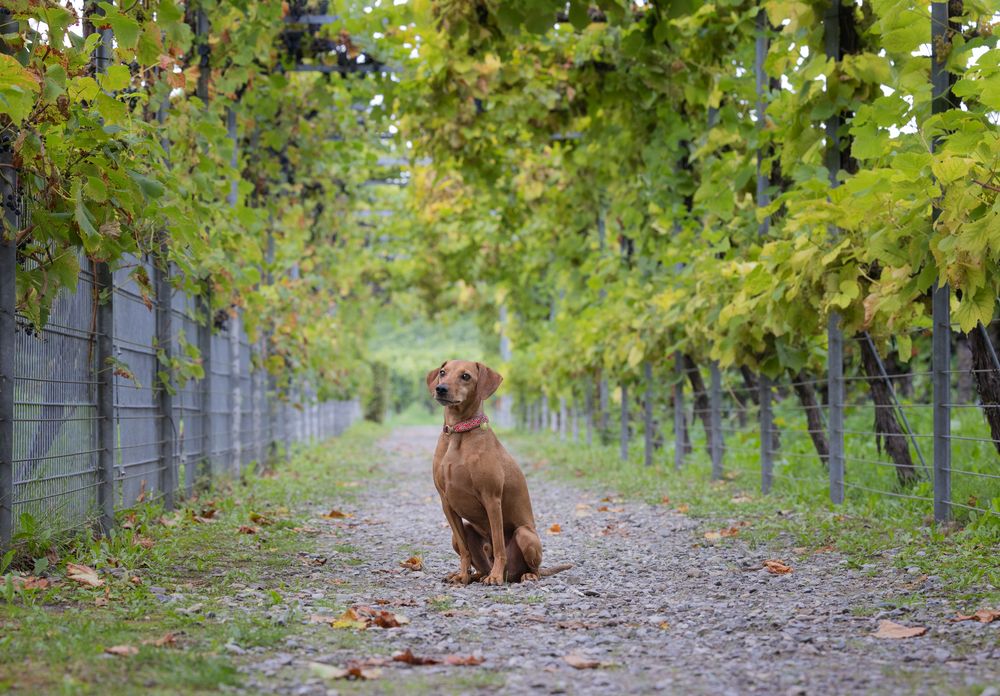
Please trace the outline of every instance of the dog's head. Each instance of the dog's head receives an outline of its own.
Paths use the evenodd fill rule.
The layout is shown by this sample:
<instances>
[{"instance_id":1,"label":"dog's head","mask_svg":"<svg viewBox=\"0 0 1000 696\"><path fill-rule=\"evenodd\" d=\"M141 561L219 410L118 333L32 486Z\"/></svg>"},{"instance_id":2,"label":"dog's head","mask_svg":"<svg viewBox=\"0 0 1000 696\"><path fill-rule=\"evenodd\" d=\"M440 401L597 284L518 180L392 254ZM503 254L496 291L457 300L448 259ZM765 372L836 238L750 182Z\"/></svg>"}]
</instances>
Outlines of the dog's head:
<instances>
[{"instance_id":1,"label":"dog's head","mask_svg":"<svg viewBox=\"0 0 1000 696\"><path fill-rule=\"evenodd\" d=\"M503 380L502 376L482 363L456 360L445 361L439 368L431 370L427 375L426 382L429 391L438 403L447 407L458 407L474 402L481 403L495 392Z\"/></svg>"}]
</instances>

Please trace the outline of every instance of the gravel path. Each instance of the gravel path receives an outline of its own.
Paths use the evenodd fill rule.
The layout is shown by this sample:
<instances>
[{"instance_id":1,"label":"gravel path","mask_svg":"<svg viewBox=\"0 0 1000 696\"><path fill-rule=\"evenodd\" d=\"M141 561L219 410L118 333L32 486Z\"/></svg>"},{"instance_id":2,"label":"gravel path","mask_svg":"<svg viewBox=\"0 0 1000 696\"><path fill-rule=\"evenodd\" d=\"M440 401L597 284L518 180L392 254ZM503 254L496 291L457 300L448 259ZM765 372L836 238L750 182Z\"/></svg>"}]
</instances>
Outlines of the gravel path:
<instances>
[{"instance_id":1,"label":"gravel path","mask_svg":"<svg viewBox=\"0 0 1000 696\"><path fill-rule=\"evenodd\" d=\"M338 533L320 535L321 553L333 557L355 554L354 565L292 569L305 584L297 594L300 617L323 612L312 605L326 599L342 606L369 605L406 615L412 622L399 628L354 631L309 624L280 651L245 655L249 691L322 695L338 691L478 693L709 693L714 694L951 693L1000 695L1000 623L947 622L959 607L933 595L934 580L894 569L887 560L875 558L862 569L851 569L837 553L788 548L752 549L738 537L706 542L705 523L659 506L613 500L544 479L526 466L547 566L570 561L577 567L541 582L499 588L446 586L440 579L458 565L429 471L436 428L398 428L381 446L390 476L361 493L349 519L329 521ZM388 662L377 680L361 683L323 680L307 662L343 666L348 660L384 656L409 648L416 656L475 655L486 658L480 666L415 666ZM880 619L929 628L925 636L901 640L872 638ZM767 559L780 559L795 569L789 574L772 574L760 567ZM422 573L399 567L415 551L424 557ZM600 664L597 668L575 669L563 658L571 654ZM900 609L901 600L920 588L924 600ZM558 523L561 534L546 531Z\"/></svg>"}]
</instances>

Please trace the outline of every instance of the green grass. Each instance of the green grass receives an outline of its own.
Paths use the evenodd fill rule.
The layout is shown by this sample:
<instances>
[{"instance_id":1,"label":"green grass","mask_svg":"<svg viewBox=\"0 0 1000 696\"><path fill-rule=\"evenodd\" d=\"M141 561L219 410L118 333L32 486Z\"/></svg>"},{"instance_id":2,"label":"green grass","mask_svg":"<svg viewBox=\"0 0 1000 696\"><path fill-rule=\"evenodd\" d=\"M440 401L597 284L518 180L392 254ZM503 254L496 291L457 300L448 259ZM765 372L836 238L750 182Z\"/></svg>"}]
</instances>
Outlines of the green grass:
<instances>
[{"instance_id":1,"label":"green grass","mask_svg":"<svg viewBox=\"0 0 1000 696\"><path fill-rule=\"evenodd\" d=\"M506 433L503 440L518 453L524 470L540 469L544 475L572 481L605 495L614 494L677 508L705 521L704 530L721 528L736 520L752 521L752 525L740 531L740 538L754 546L801 547L811 550L832 546L844 553L851 564L860 568L878 554L899 568L918 568L918 573L940 577L941 590L969 609L1000 605L1000 558L995 551L1000 540L1000 516L967 516L959 523L935 525L928 502L848 490L846 503L838 507L830 503L825 470L813 451L811 459L787 457L776 462L775 470L787 476L777 477L771 494L760 494L759 441L751 431L740 440L728 433L723 480L711 481L711 466L702 442L696 442L681 471L674 471L671 444L658 452L653 467L644 467L640 441L632 443L629 460L622 463L617 447L563 442L550 433ZM894 492L894 476L886 480L880 467L865 468L848 465L847 478ZM787 437L781 443L785 454L810 441L796 445ZM878 456L873 444L870 452L851 451L850 455L865 458ZM1000 469L999 460L978 465ZM700 425L692 428L692 437L697 437ZM864 427L849 420L848 426ZM920 483L915 491L925 492ZM796 474L798 481L786 478Z\"/></svg>"},{"instance_id":2,"label":"green grass","mask_svg":"<svg viewBox=\"0 0 1000 696\"><path fill-rule=\"evenodd\" d=\"M299 451L289 465L282 465L277 475L252 476L243 482L224 482L166 519L177 520L171 527L160 523L162 512L157 506L142 506L119 516L135 529L119 529L108 539L90 539L83 535L53 541L40 529L36 537L24 540L17 565L30 571L40 562L30 556L54 544L57 562L43 571L59 584L45 591L14 589L11 573L7 573L0 599L0 691L16 687L24 693L198 693L238 684L237 658L224 647L231 643L243 648L278 646L302 625L294 612L282 623L268 614L303 583L299 553L314 550L313 536L301 529L317 524L306 512L311 504L349 507L356 494L357 481L381 475L375 467L374 445L382 430L362 423L337 439ZM262 605L235 611L221 600L235 595L234 583L268 588ZM64 577L67 561L102 570L103 588L84 587ZM265 516L272 524L261 525L259 534L239 534L240 525L252 525L251 512ZM132 657L106 655L106 647L132 645L140 651ZM159 600L150 587L183 597L167 604ZM324 566L332 571L354 558L336 555ZM172 632L176 645L159 647L149 643ZM191 516L215 509L213 522L196 523ZM133 532L153 541L150 549L134 542Z\"/></svg>"}]
</instances>

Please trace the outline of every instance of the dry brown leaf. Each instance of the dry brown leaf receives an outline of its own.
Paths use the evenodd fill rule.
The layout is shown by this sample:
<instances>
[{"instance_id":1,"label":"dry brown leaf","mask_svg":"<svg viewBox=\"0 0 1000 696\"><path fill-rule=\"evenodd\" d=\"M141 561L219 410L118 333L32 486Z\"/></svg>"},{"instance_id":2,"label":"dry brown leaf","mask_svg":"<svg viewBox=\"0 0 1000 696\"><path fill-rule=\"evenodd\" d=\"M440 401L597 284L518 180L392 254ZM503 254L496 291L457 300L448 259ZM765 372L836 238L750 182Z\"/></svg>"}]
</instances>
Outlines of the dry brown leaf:
<instances>
[{"instance_id":1,"label":"dry brown leaf","mask_svg":"<svg viewBox=\"0 0 1000 696\"><path fill-rule=\"evenodd\" d=\"M881 620L877 631L870 635L879 638L902 639L920 636L924 635L927 631L927 627L909 627L887 620Z\"/></svg>"},{"instance_id":2,"label":"dry brown leaf","mask_svg":"<svg viewBox=\"0 0 1000 696\"><path fill-rule=\"evenodd\" d=\"M419 556L414 555L405 561L401 562L400 566L408 569L414 571L421 571L423 567L422 558Z\"/></svg>"},{"instance_id":3,"label":"dry brown leaf","mask_svg":"<svg viewBox=\"0 0 1000 696\"><path fill-rule=\"evenodd\" d=\"M142 580L138 575L134 575L129 578L129 582L134 585L138 585L137 586L142 584Z\"/></svg>"},{"instance_id":4,"label":"dry brown leaf","mask_svg":"<svg viewBox=\"0 0 1000 696\"><path fill-rule=\"evenodd\" d=\"M249 515L249 520L253 523L262 526L268 526L273 524L274 522L272 519L261 514L252 511Z\"/></svg>"},{"instance_id":5,"label":"dry brown leaf","mask_svg":"<svg viewBox=\"0 0 1000 696\"><path fill-rule=\"evenodd\" d=\"M548 532L550 534L560 534L562 531L560 523L554 523L549 527Z\"/></svg>"},{"instance_id":6,"label":"dry brown leaf","mask_svg":"<svg viewBox=\"0 0 1000 696\"><path fill-rule=\"evenodd\" d=\"M765 560L762 567L772 574L785 574L793 572L793 568L785 564L779 560Z\"/></svg>"},{"instance_id":7,"label":"dry brown leaf","mask_svg":"<svg viewBox=\"0 0 1000 696\"><path fill-rule=\"evenodd\" d=\"M126 645L119 645L106 648L104 652L110 654L124 657L137 655L139 651L137 647Z\"/></svg>"},{"instance_id":8,"label":"dry brown leaf","mask_svg":"<svg viewBox=\"0 0 1000 696\"><path fill-rule=\"evenodd\" d=\"M70 563L67 563L67 577L81 584L93 587L100 587L104 585L104 581L98 577L97 572L93 569L87 566Z\"/></svg>"},{"instance_id":9,"label":"dry brown leaf","mask_svg":"<svg viewBox=\"0 0 1000 696\"><path fill-rule=\"evenodd\" d=\"M148 537L138 534L134 534L132 540L134 544L146 549L151 549L155 544L154 540Z\"/></svg>"},{"instance_id":10,"label":"dry brown leaf","mask_svg":"<svg viewBox=\"0 0 1000 696\"><path fill-rule=\"evenodd\" d=\"M312 671L322 678L331 679L372 680L381 677L381 670L367 667L361 663L354 661L350 661L345 668L340 668L316 662L309 662L308 665Z\"/></svg>"},{"instance_id":11,"label":"dry brown leaf","mask_svg":"<svg viewBox=\"0 0 1000 696\"><path fill-rule=\"evenodd\" d=\"M720 532L711 531L704 533L704 539L711 541L716 541L721 539L722 535Z\"/></svg>"},{"instance_id":12,"label":"dry brown leaf","mask_svg":"<svg viewBox=\"0 0 1000 696\"><path fill-rule=\"evenodd\" d=\"M353 513L345 513L336 509L332 509L327 513L320 515L321 518L328 519L338 519L349 518L353 517Z\"/></svg>"},{"instance_id":13,"label":"dry brown leaf","mask_svg":"<svg viewBox=\"0 0 1000 696\"><path fill-rule=\"evenodd\" d=\"M109 598L104 596L99 596L95 598L95 605L101 607L109 605Z\"/></svg>"},{"instance_id":14,"label":"dry brown leaf","mask_svg":"<svg viewBox=\"0 0 1000 696\"><path fill-rule=\"evenodd\" d=\"M123 519L120 526L124 529L134 529L138 524L136 514L133 512L129 512Z\"/></svg>"},{"instance_id":15,"label":"dry brown leaf","mask_svg":"<svg viewBox=\"0 0 1000 696\"><path fill-rule=\"evenodd\" d=\"M596 509L600 512L609 512L618 513L624 511L624 507L616 508L611 508L606 505L601 506Z\"/></svg>"},{"instance_id":16,"label":"dry brown leaf","mask_svg":"<svg viewBox=\"0 0 1000 696\"><path fill-rule=\"evenodd\" d=\"M338 620L337 617L328 615L313 614L308 616L307 621L314 624L320 623L331 624Z\"/></svg>"},{"instance_id":17,"label":"dry brown leaf","mask_svg":"<svg viewBox=\"0 0 1000 696\"><path fill-rule=\"evenodd\" d=\"M177 514L170 516L163 515L159 519L160 524L167 527L171 527L176 526L179 520Z\"/></svg>"},{"instance_id":18,"label":"dry brown leaf","mask_svg":"<svg viewBox=\"0 0 1000 696\"><path fill-rule=\"evenodd\" d=\"M444 656L444 662L449 665L456 666L474 666L482 664L485 660L484 656L470 655L463 656L454 654Z\"/></svg>"},{"instance_id":19,"label":"dry brown leaf","mask_svg":"<svg viewBox=\"0 0 1000 696\"><path fill-rule=\"evenodd\" d=\"M174 632L169 632L157 639L148 639L143 641L143 644L150 645L157 647L175 647L177 644L177 636Z\"/></svg>"},{"instance_id":20,"label":"dry brown leaf","mask_svg":"<svg viewBox=\"0 0 1000 696\"><path fill-rule=\"evenodd\" d=\"M441 660L434 658L415 656L409 647L406 650L397 652L392 655L392 660L396 662L400 662L412 665L418 666L440 664Z\"/></svg>"},{"instance_id":21,"label":"dry brown leaf","mask_svg":"<svg viewBox=\"0 0 1000 696\"><path fill-rule=\"evenodd\" d=\"M571 653L562 657L565 662L576 669L592 669L601 667L603 665L600 661L585 657L577 653Z\"/></svg>"},{"instance_id":22,"label":"dry brown leaf","mask_svg":"<svg viewBox=\"0 0 1000 696\"><path fill-rule=\"evenodd\" d=\"M680 513L685 514L689 511L689 504L683 503L675 506L675 510Z\"/></svg>"},{"instance_id":23,"label":"dry brown leaf","mask_svg":"<svg viewBox=\"0 0 1000 696\"><path fill-rule=\"evenodd\" d=\"M669 504L670 500L669 496L665 495L663 495L660 502L663 504Z\"/></svg>"},{"instance_id":24,"label":"dry brown leaf","mask_svg":"<svg viewBox=\"0 0 1000 696\"><path fill-rule=\"evenodd\" d=\"M968 621L976 621L984 624L993 622L995 620L1000 619L1000 611L993 609L981 609L969 615L958 614L955 618L949 620L953 622Z\"/></svg>"},{"instance_id":25,"label":"dry brown leaf","mask_svg":"<svg viewBox=\"0 0 1000 696\"><path fill-rule=\"evenodd\" d=\"M14 587L18 589L31 590L42 590L53 586L54 583L48 579L34 576L20 576L14 575L12 579Z\"/></svg>"},{"instance_id":26,"label":"dry brown leaf","mask_svg":"<svg viewBox=\"0 0 1000 696\"><path fill-rule=\"evenodd\" d=\"M256 534L260 532L260 528L255 526L241 525L237 531L241 534L252 535Z\"/></svg>"}]
</instances>

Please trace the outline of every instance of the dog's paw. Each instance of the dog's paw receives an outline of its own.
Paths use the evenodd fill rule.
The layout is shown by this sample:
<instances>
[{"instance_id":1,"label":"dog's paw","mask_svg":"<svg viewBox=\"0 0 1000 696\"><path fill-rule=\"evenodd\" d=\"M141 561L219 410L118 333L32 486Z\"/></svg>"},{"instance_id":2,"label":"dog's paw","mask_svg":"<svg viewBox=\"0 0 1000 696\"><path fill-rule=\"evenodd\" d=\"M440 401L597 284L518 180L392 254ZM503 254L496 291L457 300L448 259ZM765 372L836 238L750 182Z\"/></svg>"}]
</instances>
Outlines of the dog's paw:
<instances>
[{"instance_id":1,"label":"dog's paw","mask_svg":"<svg viewBox=\"0 0 1000 696\"><path fill-rule=\"evenodd\" d=\"M540 581L540 576L535 573L525 573L520 578L521 582L534 581Z\"/></svg>"},{"instance_id":2,"label":"dog's paw","mask_svg":"<svg viewBox=\"0 0 1000 696\"><path fill-rule=\"evenodd\" d=\"M500 574L492 573L482 579L482 583L488 585L500 585L504 584L504 577Z\"/></svg>"},{"instance_id":3,"label":"dog's paw","mask_svg":"<svg viewBox=\"0 0 1000 696\"><path fill-rule=\"evenodd\" d=\"M475 579L471 573L459 571L450 574L444 578L444 582L457 585L468 585Z\"/></svg>"}]
</instances>

